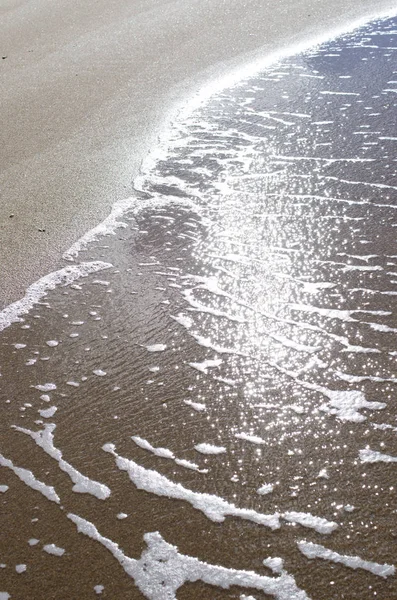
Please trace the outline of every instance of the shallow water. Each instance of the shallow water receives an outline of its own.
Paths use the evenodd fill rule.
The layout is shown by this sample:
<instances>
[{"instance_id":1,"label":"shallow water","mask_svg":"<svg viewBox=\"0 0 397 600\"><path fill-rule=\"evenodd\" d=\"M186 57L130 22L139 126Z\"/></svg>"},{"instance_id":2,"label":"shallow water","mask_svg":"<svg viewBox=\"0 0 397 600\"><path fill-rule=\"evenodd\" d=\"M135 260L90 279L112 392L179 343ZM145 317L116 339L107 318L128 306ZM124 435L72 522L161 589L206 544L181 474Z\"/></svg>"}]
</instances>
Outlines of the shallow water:
<instances>
[{"instance_id":1,"label":"shallow water","mask_svg":"<svg viewBox=\"0 0 397 600\"><path fill-rule=\"evenodd\" d=\"M284 59L261 74L213 96L205 105L179 119L136 183L136 199L118 218L126 225L69 256L75 263L96 261L95 272L47 293L23 319L2 331L0 356L2 419L1 465L2 503L6 515L1 553L3 588L13 598L175 598L239 598L390 599L396 596L397 531L395 481L397 454L396 382L397 204L396 152L397 28L396 18L374 23L306 53Z\"/></svg>"}]
</instances>

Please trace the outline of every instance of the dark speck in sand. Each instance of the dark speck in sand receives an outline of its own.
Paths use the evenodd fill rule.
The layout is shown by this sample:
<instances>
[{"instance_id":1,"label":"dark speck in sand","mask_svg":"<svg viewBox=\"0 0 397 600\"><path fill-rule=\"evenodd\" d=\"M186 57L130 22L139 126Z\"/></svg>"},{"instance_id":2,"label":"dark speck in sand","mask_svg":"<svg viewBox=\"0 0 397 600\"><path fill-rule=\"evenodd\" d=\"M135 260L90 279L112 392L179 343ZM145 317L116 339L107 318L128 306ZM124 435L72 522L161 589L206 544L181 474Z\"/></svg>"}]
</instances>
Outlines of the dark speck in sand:
<instances>
[{"instance_id":1,"label":"dark speck in sand","mask_svg":"<svg viewBox=\"0 0 397 600\"><path fill-rule=\"evenodd\" d=\"M39 227L38 231L41 232L45 232L45 229L40 229Z\"/></svg>"},{"instance_id":2,"label":"dark speck in sand","mask_svg":"<svg viewBox=\"0 0 397 600\"><path fill-rule=\"evenodd\" d=\"M11 214L10 213L9 218L13 218L14 216L14 214Z\"/></svg>"},{"instance_id":3,"label":"dark speck in sand","mask_svg":"<svg viewBox=\"0 0 397 600\"><path fill-rule=\"evenodd\" d=\"M7 58L7 56L2 56L2 58L3 60Z\"/></svg>"}]
</instances>

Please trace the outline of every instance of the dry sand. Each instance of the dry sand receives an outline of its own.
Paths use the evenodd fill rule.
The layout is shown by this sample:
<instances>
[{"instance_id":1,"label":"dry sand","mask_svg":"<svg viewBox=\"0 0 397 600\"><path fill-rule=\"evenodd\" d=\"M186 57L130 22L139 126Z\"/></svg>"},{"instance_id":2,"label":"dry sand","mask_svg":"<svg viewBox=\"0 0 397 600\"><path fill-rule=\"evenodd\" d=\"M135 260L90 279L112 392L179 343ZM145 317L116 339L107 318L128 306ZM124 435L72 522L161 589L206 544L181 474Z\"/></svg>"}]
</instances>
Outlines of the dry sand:
<instances>
[{"instance_id":1,"label":"dry sand","mask_svg":"<svg viewBox=\"0 0 397 600\"><path fill-rule=\"evenodd\" d=\"M0 139L0 228L1 232L0 307L22 296L26 287L38 278L59 266L62 252L87 230L106 217L113 202L130 194L132 181L143 157L155 140L161 125L176 102L199 87L204 81L246 61L256 53L266 53L302 40L361 16L394 6L396 2L373 0L267 0L119 0L7 0L0 5L1 130Z\"/></svg>"}]
</instances>

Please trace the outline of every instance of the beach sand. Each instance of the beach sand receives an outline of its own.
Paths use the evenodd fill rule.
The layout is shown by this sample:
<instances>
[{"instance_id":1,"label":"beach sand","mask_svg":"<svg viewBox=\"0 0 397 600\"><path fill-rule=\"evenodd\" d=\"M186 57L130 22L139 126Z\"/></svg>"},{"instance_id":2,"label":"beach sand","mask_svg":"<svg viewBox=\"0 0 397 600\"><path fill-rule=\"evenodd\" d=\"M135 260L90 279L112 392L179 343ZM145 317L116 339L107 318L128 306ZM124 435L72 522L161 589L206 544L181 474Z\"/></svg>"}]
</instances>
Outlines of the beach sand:
<instances>
[{"instance_id":1,"label":"beach sand","mask_svg":"<svg viewBox=\"0 0 397 600\"><path fill-rule=\"evenodd\" d=\"M142 160L155 141L162 126L179 100L196 90L208 79L226 72L233 66L244 65L249 59L301 41L358 17L393 6L394 2L369 0L336 0L236 1L206 0L199 2L146 0L121 2L64 0L48 1L7 0L0 8L1 35L0 44L1 61L0 226L1 237L0 308L23 296L25 288L40 277L60 266L62 253L87 230L103 220L114 202L128 196Z\"/></svg>"},{"instance_id":2,"label":"beach sand","mask_svg":"<svg viewBox=\"0 0 397 600\"><path fill-rule=\"evenodd\" d=\"M397 17L373 23L303 54L293 53L230 90L226 87L195 111L182 113L159 145L155 141L180 100L237 66L249 72L249 61L358 19L380 5L311 2L261 7L256 3L153 4L76 6L23 4L2 14L9 35L19 42L19 54L2 48L3 87L3 184L2 304L23 294L24 286L59 266L92 273L40 297L45 285L38 283L35 306L14 323L20 304L0 312L0 533L0 600L168 599L189 600L305 600L390 600L395 597L397 529L395 495L397 373L395 367L397 261L392 122ZM112 202L132 195L132 202L115 234L82 247L75 264L61 259L62 251L109 213ZM154 147L163 157L146 165L131 187L143 156Z\"/></svg>"}]
</instances>

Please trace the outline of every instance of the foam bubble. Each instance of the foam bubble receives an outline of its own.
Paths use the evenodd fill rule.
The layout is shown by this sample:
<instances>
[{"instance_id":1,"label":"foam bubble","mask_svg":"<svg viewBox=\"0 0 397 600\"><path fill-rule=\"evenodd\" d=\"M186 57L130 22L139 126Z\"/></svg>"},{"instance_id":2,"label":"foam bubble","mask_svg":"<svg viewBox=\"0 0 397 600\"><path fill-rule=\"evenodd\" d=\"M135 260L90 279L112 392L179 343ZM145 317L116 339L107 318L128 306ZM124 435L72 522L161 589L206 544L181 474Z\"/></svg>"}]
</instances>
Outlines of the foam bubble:
<instances>
[{"instance_id":1,"label":"foam bubble","mask_svg":"<svg viewBox=\"0 0 397 600\"><path fill-rule=\"evenodd\" d=\"M19 574L26 572L27 568L27 565L25 564L19 564L15 566L16 573L17 572Z\"/></svg>"},{"instance_id":2,"label":"foam bubble","mask_svg":"<svg viewBox=\"0 0 397 600\"><path fill-rule=\"evenodd\" d=\"M239 433L235 434L236 438L253 443L258 445L262 445L266 443L264 439L258 436L250 434L244 433Z\"/></svg>"},{"instance_id":3,"label":"foam bubble","mask_svg":"<svg viewBox=\"0 0 397 600\"><path fill-rule=\"evenodd\" d=\"M65 549L62 548L55 545L56 544L51 543L44 546L43 545L43 550L49 554L56 556L61 556L65 553Z\"/></svg>"},{"instance_id":4,"label":"foam bubble","mask_svg":"<svg viewBox=\"0 0 397 600\"><path fill-rule=\"evenodd\" d=\"M194 448L199 452L203 454L214 455L226 453L226 448L222 446L218 446L206 443L201 443L194 446Z\"/></svg>"},{"instance_id":5,"label":"foam bubble","mask_svg":"<svg viewBox=\"0 0 397 600\"><path fill-rule=\"evenodd\" d=\"M264 484L261 486L256 490L257 494L262 495L266 495L273 492L274 488L274 485L272 484Z\"/></svg>"}]
</instances>

